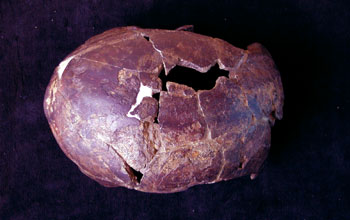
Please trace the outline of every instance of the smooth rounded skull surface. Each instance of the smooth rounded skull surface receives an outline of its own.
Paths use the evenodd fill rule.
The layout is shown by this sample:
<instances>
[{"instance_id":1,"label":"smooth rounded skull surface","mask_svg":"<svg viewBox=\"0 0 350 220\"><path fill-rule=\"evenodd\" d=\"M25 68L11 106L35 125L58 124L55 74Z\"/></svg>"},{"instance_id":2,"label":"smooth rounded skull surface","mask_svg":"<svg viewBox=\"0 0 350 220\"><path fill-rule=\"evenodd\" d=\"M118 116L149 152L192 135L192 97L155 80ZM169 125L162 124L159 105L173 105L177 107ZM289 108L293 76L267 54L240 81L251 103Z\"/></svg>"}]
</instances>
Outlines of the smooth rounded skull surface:
<instances>
[{"instance_id":1,"label":"smooth rounded skull surface","mask_svg":"<svg viewBox=\"0 0 350 220\"><path fill-rule=\"evenodd\" d=\"M267 155L270 146L271 130L274 120L282 118L283 92L280 76L269 53L258 42L248 46L247 50L237 48L222 40L181 30L142 29L135 27L124 27L110 30L93 37L66 57L55 70L46 91L44 102L44 110L52 131L59 145L66 155L78 166L83 173L105 186L112 187L121 186L146 192L167 193L182 191L194 185L213 183L246 175L255 177ZM212 81L212 88L200 87L208 82ZM210 71L216 66L220 75Z\"/></svg>"}]
</instances>

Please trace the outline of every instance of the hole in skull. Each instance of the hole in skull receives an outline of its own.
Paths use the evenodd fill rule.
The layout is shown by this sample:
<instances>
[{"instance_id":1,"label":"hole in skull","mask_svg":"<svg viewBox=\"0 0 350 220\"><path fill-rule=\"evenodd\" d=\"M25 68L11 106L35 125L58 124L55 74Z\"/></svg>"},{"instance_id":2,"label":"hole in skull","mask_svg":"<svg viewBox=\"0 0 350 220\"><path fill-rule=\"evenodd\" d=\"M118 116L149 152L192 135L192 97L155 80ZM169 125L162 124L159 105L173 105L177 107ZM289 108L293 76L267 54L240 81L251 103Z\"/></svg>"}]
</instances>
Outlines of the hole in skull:
<instances>
[{"instance_id":1,"label":"hole in skull","mask_svg":"<svg viewBox=\"0 0 350 220\"><path fill-rule=\"evenodd\" d=\"M276 115L275 111L272 111L269 116L269 124L273 126L275 122L275 113Z\"/></svg>"},{"instance_id":2,"label":"hole in skull","mask_svg":"<svg viewBox=\"0 0 350 220\"><path fill-rule=\"evenodd\" d=\"M216 64L208 71L204 73L199 72L191 68L184 67L180 66L175 66L166 77L165 72L163 69L158 77L162 80L162 90L167 92L166 86L166 82L169 81L185 85L191 87L196 91L201 90L209 90L214 88L217 78L221 76L224 76L228 78L229 72L219 68L218 64Z\"/></svg>"},{"instance_id":3,"label":"hole in skull","mask_svg":"<svg viewBox=\"0 0 350 220\"><path fill-rule=\"evenodd\" d=\"M158 102L159 104L160 94L161 93L156 93L151 96L156 99ZM158 117L159 111L158 111L157 115L154 120L154 123L158 124Z\"/></svg>"},{"instance_id":4,"label":"hole in skull","mask_svg":"<svg viewBox=\"0 0 350 220\"><path fill-rule=\"evenodd\" d=\"M130 178L133 182L140 183L141 179L142 179L143 175L142 173L134 169L126 163L125 164L125 168L130 177Z\"/></svg>"},{"instance_id":5,"label":"hole in skull","mask_svg":"<svg viewBox=\"0 0 350 220\"><path fill-rule=\"evenodd\" d=\"M159 102L160 93L156 93L151 96L154 98Z\"/></svg>"},{"instance_id":6,"label":"hole in skull","mask_svg":"<svg viewBox=\"0 0 350 220\"><path fill-rule=\"evenodd\" d=\"M143 37L148 41L149 41L149 37L144 35Z\"/></svg>"},{"instance_id":7,"label":"hole in skull","mask_svg":"<svg viewBox=\"0 0 350 220\"><path fill-rule=\"evenodd\" d=\"M244 167L245 159L246 161L245 157L241 157L240 160L239 164L238 169L243 169Z\"/></svg>"},{"instance_id":8,"label":"hole in skull","mask_svg":"<svg viewBox=\"0 0 350 220\"><path fill-rule=\"evenodd\" d=\"M158 118L158 114L154 119L154 123L157 124L159 124Z\"/></svg>"}]
</instances>

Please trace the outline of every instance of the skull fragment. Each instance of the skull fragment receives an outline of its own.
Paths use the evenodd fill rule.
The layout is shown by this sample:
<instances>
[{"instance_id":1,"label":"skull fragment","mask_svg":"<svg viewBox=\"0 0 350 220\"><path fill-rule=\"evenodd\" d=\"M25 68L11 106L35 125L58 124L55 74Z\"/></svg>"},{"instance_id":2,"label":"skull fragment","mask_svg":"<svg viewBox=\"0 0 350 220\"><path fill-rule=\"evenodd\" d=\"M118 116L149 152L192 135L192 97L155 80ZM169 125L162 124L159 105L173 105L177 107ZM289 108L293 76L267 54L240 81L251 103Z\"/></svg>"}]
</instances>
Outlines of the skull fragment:
<instances>
[{"instance_id":1,"label":"skull fragment","mask_svg":"<svg viewBox=\"0 0 350 220\"><path fill-rule=\"evenodd\" d=\"M124 27L112 29L90 39L65 58L55 70L46 91L44 102L44 110L52 131L61 149L79 168L86 175L107 187L121 186L146 192L167 193L182 191L194 185L213 183L246 175L255 177L267 156L270 145L271 127L276 119L282 119L283 91L280 76L270 55L264 47L257 43L248 46L247 50L237 48L222 40L182 30L143 29L135 27ZM201 85L211 81L212 85L208 88ZM216 66L220 75L210 71ZM173 72L180 67L179 73ZM194 82L194 86L185 82ZM197 72L191 76L191 71Z\"/></svg>"}]
</instances>

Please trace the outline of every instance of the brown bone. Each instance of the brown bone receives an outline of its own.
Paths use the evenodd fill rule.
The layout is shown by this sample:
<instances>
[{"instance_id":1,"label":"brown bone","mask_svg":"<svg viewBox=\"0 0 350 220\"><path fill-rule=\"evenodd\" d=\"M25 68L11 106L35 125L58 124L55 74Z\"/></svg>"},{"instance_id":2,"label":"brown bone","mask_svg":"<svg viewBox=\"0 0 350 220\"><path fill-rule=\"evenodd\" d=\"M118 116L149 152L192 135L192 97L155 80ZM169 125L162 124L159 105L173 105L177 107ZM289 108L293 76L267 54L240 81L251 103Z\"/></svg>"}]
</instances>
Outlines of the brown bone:
<instances>
[{"instance_id":1,"label":"brown bone","mask_svg":"<svg viewBox=\"0 0 350 220\"><path fill-rule=\"evenodd\" d=\"M121 186L146 192L167 193L182 191L194 185L218 182L246 175L256 176L267 155L270 145L270 131L275 119L282 119L283 92L280 76L269 53L258 43L251 44L247 50L237 48L222 40L185 31L192 28L187 26L176 30L143 29L135 27L116 28L93 37L73 52L56 68L46 91L44 102L44 110L52 131L59 145L64 152L80 169L83 173L105 186L112 187ZM163 70L167 76L176 65L193 69L203 74L211 74L209 70L216 65L229 74L218 77L213 89L194 89L186 85L174 82L167 82L164 91L160 75Z\"/></svg>"}]
</instances>

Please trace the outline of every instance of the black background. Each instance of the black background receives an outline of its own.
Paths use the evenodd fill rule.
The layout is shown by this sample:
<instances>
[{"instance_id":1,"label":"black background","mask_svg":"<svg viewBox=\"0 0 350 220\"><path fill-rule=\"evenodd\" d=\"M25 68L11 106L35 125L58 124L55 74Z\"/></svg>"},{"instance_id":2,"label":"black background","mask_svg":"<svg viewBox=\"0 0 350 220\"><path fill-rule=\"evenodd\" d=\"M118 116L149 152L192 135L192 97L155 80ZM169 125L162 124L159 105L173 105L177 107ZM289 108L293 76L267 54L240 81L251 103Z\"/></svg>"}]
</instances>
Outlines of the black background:
<instances>
[{"instance_id":1,"label":"black background","mask_svg":"<svg viewBox=\"0 0 350 220\"><path fill-rule=\"evenodd\" d=\"M233 1L186 1L164 0L127 1L97 0L89 1L47 0L19 1L1 0L0 5L0 144L0 219L98 219L104 217L108 219L349 219L349 155L350 141L349 110L350 104L349 79L350 9L345 1L315 0ZM160 28L173 29L186 24L193 24L197 33L221 38L238 47L245 48L249 43L260 42L270 51L281 73L285 94L284 119L276 123L272 131L272 144L270 154L260 175L253 181L246 177L210 185L195 186L184 192L172 194L149 194L121 188L104 188L81 173L75 164L68 159L59 148L50 130L42 109L43 95L54 69L63 58L89 38L113 27L132 25L148 28Z\"/></svg>"}]
</instances>

